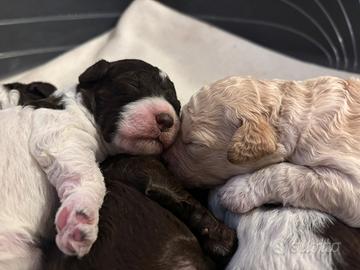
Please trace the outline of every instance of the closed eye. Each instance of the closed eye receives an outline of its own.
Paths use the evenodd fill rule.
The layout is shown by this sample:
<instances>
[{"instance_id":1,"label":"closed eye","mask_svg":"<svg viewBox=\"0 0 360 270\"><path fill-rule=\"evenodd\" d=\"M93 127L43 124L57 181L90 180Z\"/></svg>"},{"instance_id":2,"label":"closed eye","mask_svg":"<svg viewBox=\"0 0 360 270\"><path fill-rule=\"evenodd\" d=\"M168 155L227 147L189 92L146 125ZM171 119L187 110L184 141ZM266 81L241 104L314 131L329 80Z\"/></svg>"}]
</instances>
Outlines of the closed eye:
<instances>
[{"instance_id":1,"label":"closed eye","mask_svg":"<svg viewBox=\"0 0 360 270\"><path fill-rule=\"evenodd\" d=\"M192 141L184 143L186 146L203 147L207 147L206 145L200 142L196 141Z\"/></svg>"},{"instance_id":2,"label":"closed eye","mask_svg":"<svg viewBox=\"0 0 360 270\"><path fill-rule=\"evenodd\" d=\"M183 140L183 144L185 145L189 145L193 144L193 141L189 140Z\"/></svg>"}]
</instances>

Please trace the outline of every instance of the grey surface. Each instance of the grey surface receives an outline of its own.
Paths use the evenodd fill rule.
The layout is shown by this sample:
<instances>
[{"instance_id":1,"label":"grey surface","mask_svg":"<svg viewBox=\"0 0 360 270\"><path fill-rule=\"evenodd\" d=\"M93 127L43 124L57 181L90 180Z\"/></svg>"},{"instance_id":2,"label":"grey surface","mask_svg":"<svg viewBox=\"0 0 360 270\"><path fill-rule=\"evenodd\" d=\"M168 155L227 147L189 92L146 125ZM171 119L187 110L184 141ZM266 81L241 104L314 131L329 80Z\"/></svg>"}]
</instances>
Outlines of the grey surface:
<instances>
[{"instance_id":1,"label":"grey surface","mask_svg":"<svg viewBox=\"0 0 360 270\"><path fill-rule=\"evenodd\" d=\"M360 0L159 0L163 3L189 15L217 26L223 29L267 47L299 59L329 67L360 73ZM120 15L132 0L14 0L10 1L0 0L0 78L42 63L67 50L113 27Z\"/></svg>"},{"instance_id":2,"label":"grey surface","mask_svg":"<svg viewBox=\"0 0 360 270\"><path fill-rule=\"evenodd\" d=\"M129 0L106 0L102 1L90 0L16 0L8 1L0 0L0 78L8 75L42 63L65 51L70 49L99 34L104 32L114 26L117 21L119 16L131 1Z\"/></svg>"}]
</instances>

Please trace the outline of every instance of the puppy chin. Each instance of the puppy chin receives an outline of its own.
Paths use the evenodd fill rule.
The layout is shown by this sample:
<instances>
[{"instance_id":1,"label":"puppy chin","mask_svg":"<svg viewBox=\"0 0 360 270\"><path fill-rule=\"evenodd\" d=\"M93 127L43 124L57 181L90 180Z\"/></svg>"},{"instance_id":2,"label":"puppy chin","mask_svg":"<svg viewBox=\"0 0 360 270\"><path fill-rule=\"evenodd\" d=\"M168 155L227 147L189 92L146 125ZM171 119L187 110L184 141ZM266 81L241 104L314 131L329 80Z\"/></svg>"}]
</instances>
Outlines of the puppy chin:
<instances>
[{"instance_id":1,"label":"puppy chin","mask_svg":"<svg viewBox=\"0 0 360 270\"><path fill-rule=\"evenodd\" d=\"M163 150L169 148L174 142L179 128L179 124L177 118L174 126L167 130L161 133L154 123L147 123L147 125L143 125L141 129L136 129L129 125L125 126L120 126L114 138L112 143L115 148L117 153L127 153L135 155L154 155L161 154Z\"/></svg>"},{"instance_id":2,"label":"puppy chin","mask_svg":"<svg viewBox=\"0 0 360 270\"><path fill-rule=\"evenodd\" d=\"M190 158L183 150L186 146L182 144L177 141L167 151L166 150L162 156L169 170L179 179L186 188L212 188L218 185L223 183L223 181L213 176L209 173L205 167L203 170L202 166L197 165L201 162Z\"/></svg>"},{"instance_id":3,"label":"puppy chin","mask_svg":"<svg viewBox=\"0 0 360 270\"><path fill-rule=\"evenodd\" d=\"M164 149L168 149L175 141L176 135L178 131L178 127L174 126L176 127L171 128L169 131L161 133L159 137L159 141L161 142L164 147Z\"/></svg>"},{"instance_id":4,"label":"puppy chin","mask_svg":"<svg viewBox=\"0 0 360 270\"><path fill-rule=\"evenodd\" d=\"M114 141L114 146L118 149L117 153L128 153L134 155L157 155L162 153L163 149L163 144L159 141L155 139L120 139Z\"/></svg>"},{"instance_id":5,"label":"puppy chin","mask_svg":"<svg viewBox=\"0 0 360 270\"><path fill-rule=\"evenodd\" d=\"M194 179L190 174L192 167L187 164L183 163L181 158L179 157L174 149L174 144L173 146L168 149L168 150L164 152L162 156L169 170L181 181L183 185L187 187L192 187L191 183L194 182Z\"/></svg>"},{"instance_id":6,"label":"puppy chin","mask_svg":"<svg viewBox=\"0 0 360 270\"><path fill-rule=\"evenodd\" d=\"M132 151L130 150L128 151L133 153L131 154L144 155L157 155L162 153L164 148L162 143L157 140L140 140L134 144L134 147Z\"/></svg>"}]
</instances>

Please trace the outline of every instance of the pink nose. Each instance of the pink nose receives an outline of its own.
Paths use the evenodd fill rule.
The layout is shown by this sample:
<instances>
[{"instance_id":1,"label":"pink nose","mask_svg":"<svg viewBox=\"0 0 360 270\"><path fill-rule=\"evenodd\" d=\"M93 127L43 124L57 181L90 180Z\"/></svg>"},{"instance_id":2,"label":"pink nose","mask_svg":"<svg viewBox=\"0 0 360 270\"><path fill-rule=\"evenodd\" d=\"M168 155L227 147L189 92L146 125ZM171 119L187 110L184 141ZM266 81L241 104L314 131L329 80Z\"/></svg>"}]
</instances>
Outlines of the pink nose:
<instances>
[{"instance_id":1,"label":"pink nose","mask_svg":"<svg viewBox=\"0 0 360 270\"><path fill-rule=\"evenodd\" d=\"M163 131L164 131L172 127L174 123L174 119L169 114L165 113L161 113L157 115L156 116L156 121L158 125L160 130Z\"/></svg>"}]
</instances>

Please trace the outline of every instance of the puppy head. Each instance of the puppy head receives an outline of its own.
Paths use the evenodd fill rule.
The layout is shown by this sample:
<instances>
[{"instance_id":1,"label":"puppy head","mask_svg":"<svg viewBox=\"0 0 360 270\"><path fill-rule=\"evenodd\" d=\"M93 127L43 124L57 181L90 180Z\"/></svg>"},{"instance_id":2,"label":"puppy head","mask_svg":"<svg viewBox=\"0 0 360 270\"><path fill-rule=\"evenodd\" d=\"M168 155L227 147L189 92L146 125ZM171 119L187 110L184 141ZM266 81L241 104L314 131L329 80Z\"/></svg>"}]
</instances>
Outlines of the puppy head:
<instances>
[{"instance_id":1,"label":"puppy head","mask_svg":"<svg viewBox=\"0 0 360 270\"><path fill-rule=\"evenodd\" d=\"M236 77L232 77L216 82L210 86L204 87L192 97L188 104L183 107L181 114L181 130L175 143L165 155L171 170L184 181L187 186L205 186L209 187L224 183L230 177L237 174L246 173L257 168L262 158L276 151L277 143L277 134L271 123L272 106L279 101L261 97L259 88L264 86L259 82L254 82L253 80Z\"/></svg>"},{"instance_id":2,"label":"puppy head","mask_svg":"<svg viewBox=\"0 0 360 270\"><path fill-rule=\"evenodd\" d=\"M160 154L164 148L169 147L173 142L179 128L179 119L180 103L177 98L174 86L166 74L157 68L145 62L138 60L123 60L112 62L102 60L89 67L79 78L78 90L81 94L85 105L94 116L96 122L105 141L110 144L117 153L144 154Z\"/></svg>"}]
</instances>

